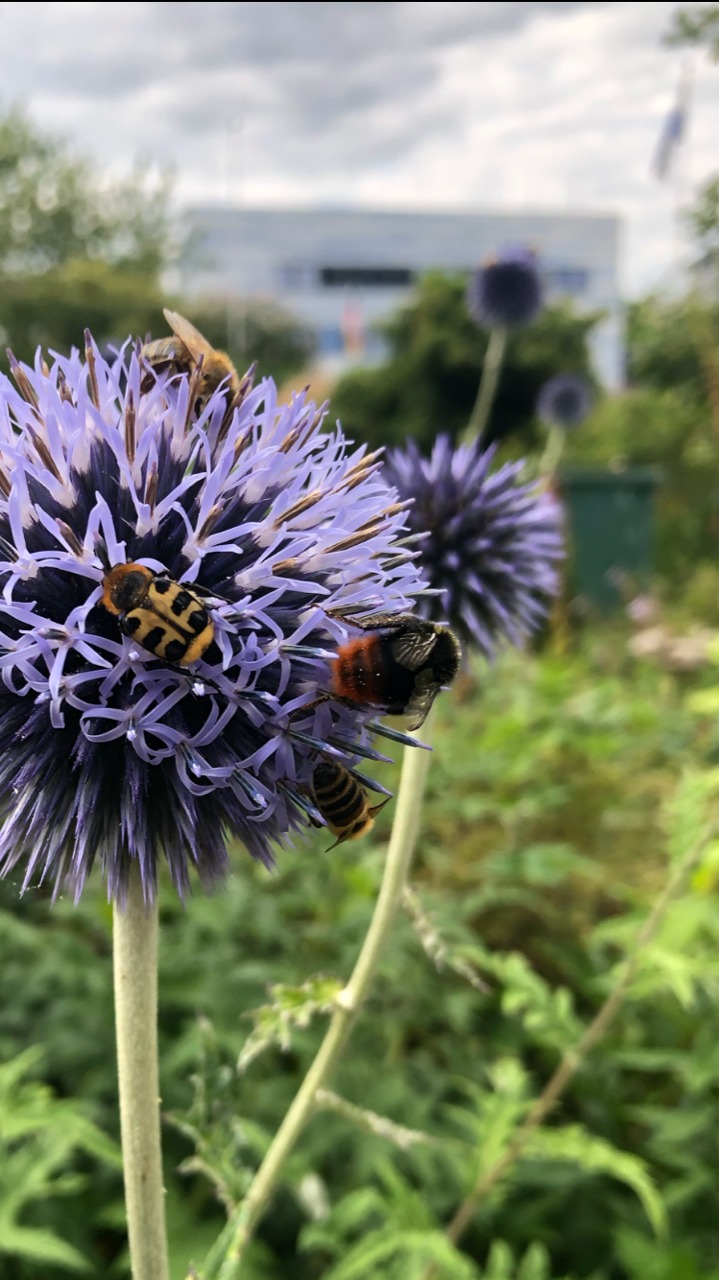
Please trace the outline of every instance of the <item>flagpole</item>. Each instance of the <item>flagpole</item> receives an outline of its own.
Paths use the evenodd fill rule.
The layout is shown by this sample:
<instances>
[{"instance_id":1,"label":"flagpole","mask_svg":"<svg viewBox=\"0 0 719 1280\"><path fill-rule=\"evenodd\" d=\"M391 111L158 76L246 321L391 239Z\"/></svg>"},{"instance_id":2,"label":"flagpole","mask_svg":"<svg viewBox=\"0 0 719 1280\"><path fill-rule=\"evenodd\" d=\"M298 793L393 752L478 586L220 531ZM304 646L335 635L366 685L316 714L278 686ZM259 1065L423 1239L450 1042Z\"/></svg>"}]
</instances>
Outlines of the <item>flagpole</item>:
<instances>
[{"instance_id":1,"label":"flagpole","mask_svg":"<svg viewBox=\"0 0 719 1280\"><path fill-rule=\"evenodd\" d=\"M695 60L689 55L682 62L677 98L677 109L681 114L681 131L676 140L671 157L670 172L672 183L672 273L676 285L681 284L682 263L683 219L689 184L688 143L689 125L694 87Z\"/></svg>"},{"instance_id":2,"label":"flagpole","mask_svg":"<svg viewBox=\"0 0 719 1280\"><path fill-rule=\"evenodd\" d=\"M683 59L673 104L664 119L651 168L654 177L670 186L671 247L669 264L672 287L679 290L682 283L682 240L684 205L687 188L688 168L685 151L694 84L694 60L690 55Z\"/></svg>"}]
</instances>

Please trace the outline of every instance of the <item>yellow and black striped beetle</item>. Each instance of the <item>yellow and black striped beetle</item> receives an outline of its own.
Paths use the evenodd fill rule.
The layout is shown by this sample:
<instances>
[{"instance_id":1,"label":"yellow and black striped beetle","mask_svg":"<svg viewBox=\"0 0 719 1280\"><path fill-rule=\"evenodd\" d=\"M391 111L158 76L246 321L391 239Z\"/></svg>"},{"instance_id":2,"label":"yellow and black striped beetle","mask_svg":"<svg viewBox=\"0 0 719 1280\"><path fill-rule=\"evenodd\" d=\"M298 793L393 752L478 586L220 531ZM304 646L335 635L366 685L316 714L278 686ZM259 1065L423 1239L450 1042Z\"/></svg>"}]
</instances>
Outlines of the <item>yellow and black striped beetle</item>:
<instances>
[{"instance_id":1,"label":"yellow and black striped beetle","mask_svg":"<svg viewBox=\"0 0 719 1280\"><path fill-rule=\"evenodd\" d=\"M131 562L109 567L102 580L103 592L100 603L106 610L117 617L121 631L159 659L173 665L187 666L202 658L214 639L215 630L211 615L199 596L192 588L157 573L142 564Z\"/></svg>"}]
</instances>

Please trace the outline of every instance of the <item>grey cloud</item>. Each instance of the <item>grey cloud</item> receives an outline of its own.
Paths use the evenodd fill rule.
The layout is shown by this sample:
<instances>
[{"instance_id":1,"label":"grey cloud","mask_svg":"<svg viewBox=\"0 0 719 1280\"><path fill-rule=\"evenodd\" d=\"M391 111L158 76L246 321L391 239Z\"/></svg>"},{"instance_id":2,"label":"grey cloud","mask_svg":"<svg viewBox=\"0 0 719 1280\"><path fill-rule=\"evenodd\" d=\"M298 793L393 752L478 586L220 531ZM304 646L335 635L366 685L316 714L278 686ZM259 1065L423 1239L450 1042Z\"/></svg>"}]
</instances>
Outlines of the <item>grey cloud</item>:
<instances>
[{"instance_id":1,"label":"grey cloud","mask_svg":"<svg viewBox=\"0 0 719 1280\"><path fill-rule=\"evenodd\" d=\"M68 132L105 167L125 168L138 152L177 166L177 189L187 201L232 197L251 203L373 202L412 206L581 201L585 208L625 203L637 225L652 218L665 193L650 184L647 168L662 112L671 102L680 55L660 49L660 37L675 7L673 3L467 3L462 0L401 0L395 3L131 3L31 3L2 6L4 44L13 51L4 64L3 99L23 98L40 124ZM719 75L697 95L695 158L714 154L708 121L719 104ZM644 254L644 237L637 235L637 253Z\"/></svg>"},{"instance_id":2,"label":"grey cloud","mask_svg":"<svg viewBox=\"0 0 719 1280\"><path fill-rule=\"evenodd\" d=\"M443 48L467 40L480 41L520 31L536 17L607 7L596 3L452 3L431 0L418 3L318 3L284 0L274 3L225 3L209 1L198 7L196 3L86 4L78 21L78 6L33 3L21 7L39 19L33 29L31 60L45 90L102 98L116 96L121 99L158 80L171 81L179 92L183 79L204 69L214 74L230 68L274 68L291 77L293 68L312 69L314 94L332 90L337 110L343 108L343 81L349 73L348 110L357 91L352 83L363 61L384 55L406 60L423 54L424 74L431 74L431 63ZM12 28L27 25L15 6L7 6L4 22L7 43L13 45ZM76 21L70 23L63 11L72 7ZM12 85L13 68L10 63L6 69Z\"/></svg>"}]
</instances>

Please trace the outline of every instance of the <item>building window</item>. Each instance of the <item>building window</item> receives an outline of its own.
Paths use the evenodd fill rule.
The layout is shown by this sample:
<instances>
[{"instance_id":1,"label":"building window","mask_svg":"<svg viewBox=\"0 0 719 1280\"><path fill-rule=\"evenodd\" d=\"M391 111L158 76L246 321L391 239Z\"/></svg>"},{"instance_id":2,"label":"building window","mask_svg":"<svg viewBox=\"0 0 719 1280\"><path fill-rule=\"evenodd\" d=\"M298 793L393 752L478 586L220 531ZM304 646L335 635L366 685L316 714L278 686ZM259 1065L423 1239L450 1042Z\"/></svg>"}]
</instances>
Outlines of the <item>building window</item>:
<instances>
[{"instance_id":1,"label":"building window","mask_svg":"<svg viewBox=\"0 0 719 1280\"><path fill-rule=\"evenodd\" d=\"M319 278L321 285L327 288L357 287L372 288L402 288L410 286L413 282L415 273L411 269L403 267L370 267L326 266L319 269Z\"/></svg>"}]
</instances>

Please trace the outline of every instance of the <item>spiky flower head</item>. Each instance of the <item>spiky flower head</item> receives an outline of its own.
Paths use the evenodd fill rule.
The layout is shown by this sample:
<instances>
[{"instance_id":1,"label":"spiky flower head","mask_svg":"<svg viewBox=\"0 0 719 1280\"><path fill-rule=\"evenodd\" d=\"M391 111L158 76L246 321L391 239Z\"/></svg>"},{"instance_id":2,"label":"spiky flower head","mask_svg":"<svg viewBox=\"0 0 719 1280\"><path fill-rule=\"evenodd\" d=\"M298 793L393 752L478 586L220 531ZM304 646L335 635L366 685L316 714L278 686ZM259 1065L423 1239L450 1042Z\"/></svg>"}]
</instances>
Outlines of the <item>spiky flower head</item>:
<instances>
[{"instance_id":1,"label":"spiky flower head","mask_svg":"<svg viewBox=\"0 0 719 1280\"><path fill-rule=\"evenodd\" d=\"M543 302L543 285L536 254L527 246L510 246L501 250L494 259L489 260L471 274L468 286L467 303L471 315L481 325L488 328L519 328L529 325L540 312Z\"/></svg>"},{"instance_id":2,"label":"spiky flower head","mask_svg":"<svg viewBox=\"0 0 719 1280\"><path fill-rule=\"evenodd\" d=\"M580 374L556 374L541 387L537 402L537 416L545 425L570 430L580 425L588 415L592 406L592 391L586 380Z\"/></svg>"},{"instance_id":3,"label":"spiky flower head","mask_svg":"<svg viewBox=\"0 0 719 1280\"><path fill-rule=\"evenodd\" d=\"M128 351L110 368L88 337L87 352L31 368L11 363L15 384L0 376L0 803L5 821L0 836L0 875L23 865L25 882L42 878L79 896L95 861L105 874L109 896L124 901L131 863L139 864L146 900L152 899L163 854L178 892L187 892L192 868L207 886L228 872L227 836L236 836L254 857L270 863L273 844L307 822L312 768L326 754L353 764L359 756L378 756L368 741L368 714L316 697L327 686L330 656L347 637L347 626L331 611L363 606L393 611L411 608L420 573L400 546L404 514L379 476L377 458L350 446L337 426L324 433L322 415L302 394L280 406L273 383L244 380L232 405L221 388L199 411L195 385L185 376L148 378L137 353ZM213 622L214 644L192 665L175 669L132 640L101 602L107 566L138 562L203 596Z\"/></svg>"},{"instance_id":4,"label":"spiky flower head","mask_svg":"<svg viewBox=\"0 0 719 1280\"><path fill-rule=\"evenodd\" d=\"M507 463L492 471L495 447L482 451L479 442L455 448L448 436L439 436L429 459L423 458L413 441L390 455L384 472L401 497L413 499L408 518L412 530L425 537L419 542L422 569L433 592L418 610L434 621L447 621L467 646L474 646L490 658L502 641L517 645L544 619L550 599L558 590L557 566L563 555L561 512L555 498L533 485L519 482L523 463Z\"/></svg>"}]
</instances>

